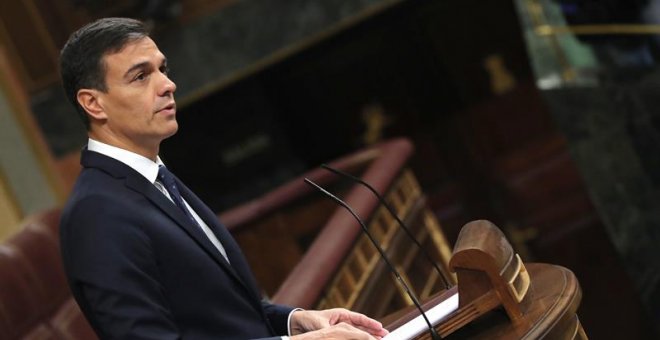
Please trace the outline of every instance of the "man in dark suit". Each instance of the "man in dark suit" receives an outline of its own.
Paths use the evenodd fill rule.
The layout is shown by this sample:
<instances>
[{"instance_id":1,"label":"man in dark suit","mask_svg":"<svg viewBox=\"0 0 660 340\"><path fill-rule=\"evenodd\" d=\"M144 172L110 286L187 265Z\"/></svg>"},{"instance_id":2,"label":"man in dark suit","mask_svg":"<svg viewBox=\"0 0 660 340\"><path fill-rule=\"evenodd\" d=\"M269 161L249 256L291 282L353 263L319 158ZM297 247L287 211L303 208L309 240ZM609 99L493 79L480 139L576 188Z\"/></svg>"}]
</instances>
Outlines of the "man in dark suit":
<instances>
[{"instance_id":1,"label":"man in dark suit","mask_svg":"<svg viewBox=\"0 0 660 340\"><path fill-rule=\"evenodd\" d=\"M121 18L105 18L92 23L73 33L61 52L61 72L66 93L87 126L89 140L81 159L83 169L64 210L61 222L61 242L64 265L74 297L97 334L104 339L242 339L276 337L302 339L374 339L388 334L379 323L363 315L343 309L305 311L262 301L257 285L238 246L210 209L167 170L158 156L160 142L177 132L176 107L173 95L177 87L167 76L167 61L139 21Z\"/></svg>"}]
</instances>

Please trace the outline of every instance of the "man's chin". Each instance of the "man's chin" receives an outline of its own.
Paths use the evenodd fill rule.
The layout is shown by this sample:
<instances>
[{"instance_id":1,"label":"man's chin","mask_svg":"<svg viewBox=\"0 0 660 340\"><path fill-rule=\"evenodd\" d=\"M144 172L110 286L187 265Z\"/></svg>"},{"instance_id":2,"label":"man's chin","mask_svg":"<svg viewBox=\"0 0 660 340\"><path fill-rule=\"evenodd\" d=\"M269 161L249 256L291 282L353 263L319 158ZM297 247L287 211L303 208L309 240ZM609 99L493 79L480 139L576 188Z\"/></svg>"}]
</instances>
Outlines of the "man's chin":
<instances>
[{"instance_id":1,"label":"man's chin","mask_svg":"<svg viewBox=\"0 0 660 340\"><path fill-rule=\"evenodd\" d=\"M175 135L178 130L178 124L175 120L173 123L174 126L173 126L167 131L162 135L164 136L163 139L164 139L168 138L174 135Z\"/></svg>"}]
</instances>

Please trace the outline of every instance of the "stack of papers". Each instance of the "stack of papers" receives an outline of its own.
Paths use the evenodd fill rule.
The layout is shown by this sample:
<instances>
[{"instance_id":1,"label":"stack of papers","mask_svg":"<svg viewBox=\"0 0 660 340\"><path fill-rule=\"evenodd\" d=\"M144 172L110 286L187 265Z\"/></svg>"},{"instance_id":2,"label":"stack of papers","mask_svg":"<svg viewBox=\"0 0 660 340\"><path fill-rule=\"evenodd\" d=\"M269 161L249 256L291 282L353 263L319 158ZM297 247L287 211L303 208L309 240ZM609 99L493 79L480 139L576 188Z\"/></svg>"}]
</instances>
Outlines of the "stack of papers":
<instances>
[{"instance_id":1,"label":"stack of papers","mask_svg":"<svg viewBox=\"0 0 660 340\"><path fill-rule=\"evenodd\" d=\"M413 339L424 332L428 332L429 330L428 326L422 315L420 315L398 328L394 330L382 339L385 340L406 340ZM449 298L437 305L427 311L426 315L432 325L436 325L451 313L458 309L459 302L458 293L456 293Z\"/></svg>"}]
</instances>

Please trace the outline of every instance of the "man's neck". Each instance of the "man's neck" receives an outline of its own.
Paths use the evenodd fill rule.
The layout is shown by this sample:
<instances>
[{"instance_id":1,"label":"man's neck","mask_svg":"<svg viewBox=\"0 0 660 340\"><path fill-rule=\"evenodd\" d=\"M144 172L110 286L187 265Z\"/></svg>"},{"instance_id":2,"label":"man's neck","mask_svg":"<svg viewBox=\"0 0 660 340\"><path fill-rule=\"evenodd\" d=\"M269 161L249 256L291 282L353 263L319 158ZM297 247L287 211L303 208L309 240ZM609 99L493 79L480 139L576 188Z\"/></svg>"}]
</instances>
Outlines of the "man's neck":
<instances>
[{"instance_id":1,"label":"man's neck","mask_svg":"<svg viewBox=\"0 0 660 340\"><path fill-rule=\"evenodd\" d=\"M103 143L119 148L138 154L151 160L155 162L157 158L159 150L159 143L155 143L155 145L147 145L147 143L136 143L132 141L125 140L109 135L95 133L90 131L88 134L88 137Z\"/></svg>"}]
</instances>

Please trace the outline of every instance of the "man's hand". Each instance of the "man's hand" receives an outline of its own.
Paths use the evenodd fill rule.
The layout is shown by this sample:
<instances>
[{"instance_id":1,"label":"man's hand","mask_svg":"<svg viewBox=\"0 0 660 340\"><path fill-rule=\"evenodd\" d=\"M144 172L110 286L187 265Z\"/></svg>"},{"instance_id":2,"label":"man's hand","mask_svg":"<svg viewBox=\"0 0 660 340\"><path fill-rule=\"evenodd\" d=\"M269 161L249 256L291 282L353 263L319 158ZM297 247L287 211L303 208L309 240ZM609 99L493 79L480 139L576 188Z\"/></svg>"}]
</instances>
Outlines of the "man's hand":
<instances>
[{"instance_id":1,"label":"man's hand","mask_svg":"<svg viewBox=\"0 0 660 340\"><path fill-rule=\"evenodd\" d=\"M303 337L293 337L302 340L307 338L311 339L316 338L330 339L334 338L341 339L367 339L380 338L389 333L383 328L381 323L362 314L354 312L341 308L336 308L319 311L306 311L302 310L294 312L291 317L291 332L294 336L299 334L308 333Z\"/></svg>"},{"instance_id":2,"label":"man's hand","mask_svg":"<svg viewBox=\"0 0 660 340\"><path fill-rule=\"evenodd\" d=\"M328 340L370 340L381 339L380 335L375 337L364 331L345 323L340 323L322 329L308 332L290 337L291 340L315 340L319 339Z\"/></svg>"}]
</instances>

